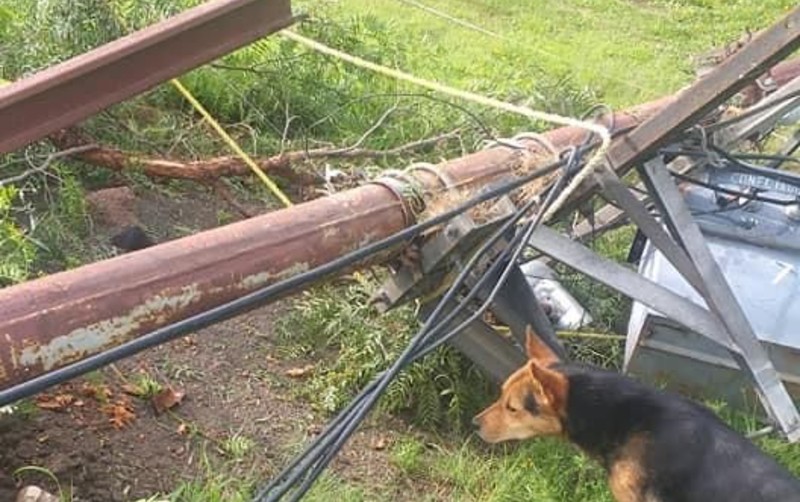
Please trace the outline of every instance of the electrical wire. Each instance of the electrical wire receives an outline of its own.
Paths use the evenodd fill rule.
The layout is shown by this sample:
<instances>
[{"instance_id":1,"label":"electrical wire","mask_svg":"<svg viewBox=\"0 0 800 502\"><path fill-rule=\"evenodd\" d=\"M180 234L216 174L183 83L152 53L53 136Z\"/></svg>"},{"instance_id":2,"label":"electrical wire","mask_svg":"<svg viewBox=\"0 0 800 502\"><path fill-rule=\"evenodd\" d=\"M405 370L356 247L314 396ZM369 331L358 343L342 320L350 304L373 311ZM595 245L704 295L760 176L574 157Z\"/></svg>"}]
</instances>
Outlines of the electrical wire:
<instances>
[{"instance_id":1,"label":"electrical wire","mask_svg":"<svg viewBox=\"0 0 800 502\"><path fill-rule=\"evenodd\" d=\"M670 170L670 175L680 180L709 189L727 194L732 195L751 200L763 202L783 206L788 206L797 204L797 200L781 199L775 199L741 191L727 188L719 185L702 181L687 175Z\"/></svg>"},{"instance_id":2,"label":"electrical wire","mask_svg":"<svg viewBox=\"0 0 800 502\"><path fill-rule=\"evenodd\" d=\"M470 259L431 314L403 352L389 368L364 388L359 394L304 451L271 482L257 494L255 500L262 502L278 501L299 483L295 491L289 495L289 500L298 500L303 496L368 413L395 376L408 364L434 350L480 316L489 306L510 274L532 233L541 221L547 207L551 204L579 163L579 149L574 147L566 165L566 171L551 188L535 217L529 220L523 231L517 233L460 303L442 320L437 319L454 298L484 254L534 207L536 201L532 200L527 203L491 236ZM441 336L437 336L459 314L465 309L486 281L494 276L503 265L503 270L490 293L480 307L462 323Z\"/></svg>"},{"instance_id":3,"label":"electrical wire","mask_svg":"<svg viewBox=\"0 0 800 502\"><path fill-rule=\"evenodd\" d=\"M715 132L736 123L744 120L776 106L784 102L795 98L800 97L800 89L789 93L768 103L764 103L749 108L737 116L724 120L719 121L704 128L707 133Z\"/></svg>"},{"instance_id":4,"label":"electrical wire","mask_svg":"<svg viewBox=\"0 0 800 502\"><path fill-rule=\"evenodd\" d=\"M315 268L257 290L227 303L158 329L140 337L107 350L0 391L0 406L31 396L48 388L166 342L186 335L221 321L226 320L290 293L297 289L347 268L370 256L400 244L452 218L477 205L510 192L565 165L565 160L548 165L508 182L503 183L471 198L454 208L435 217L407 228L393 235ZM596 147L598 142L591 146L577 149L579 155Z\"/></svg>"}]
</instances>

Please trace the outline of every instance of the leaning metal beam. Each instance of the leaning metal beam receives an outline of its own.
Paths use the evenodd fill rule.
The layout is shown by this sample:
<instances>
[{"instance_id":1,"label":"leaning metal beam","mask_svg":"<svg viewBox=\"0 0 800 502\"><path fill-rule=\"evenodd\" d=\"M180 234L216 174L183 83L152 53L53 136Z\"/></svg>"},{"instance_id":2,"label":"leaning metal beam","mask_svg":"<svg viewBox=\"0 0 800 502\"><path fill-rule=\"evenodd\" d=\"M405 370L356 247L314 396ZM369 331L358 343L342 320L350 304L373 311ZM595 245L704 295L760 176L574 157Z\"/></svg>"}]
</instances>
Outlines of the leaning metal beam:
<instances>
[{"instance_id":1,"label":"leaning metal beam","mask_svg":"<svg viewBox=\"0 0 800 502\"><path fill-rule=\"evenodd\" d=\"M768 109L749 118L714 133L714 144L726 148L742 140L759 134L763 134L779 120L784 114L800 105L800 97L789 99L776 107ZM618 227L624 224L629 216L620 208L610 204L599 209L594 216L594 223L585 220L580 222L574 229L574 236L580 240ZM789 71L797 68L796 58L776 67L781 67L780 78L775 84L780 86L778 90L753 106L759 108L768 103L775 103L782 99L786 96L800 91L800 76L795 76ZM632 195L644 204L648 204L648 198L643 192ZM686 158L686 169L691 167L696 163ZM636 188L644 192L644 187L643 183L637 183Z\"/></svg>"},{"instance_id":2,"label":"leaning metal beam","mask_svg":"<svg viewBox=\"0 0 800 502\"><path fill-rule=\"evenodd\" d=\"M656 116L644 121L632 131L613 142L606 157L608 165L622 177L635 166L649 159L657 150L686 129L694 125L702 118L775 64L800 47L800 7L796 7L790 13L757 36L740 50L704 77L678 94L677 98ZM554 217L566 215L583 204L594 194L597 187L595 179L587 178L586 182L579 188L571 199Z\"/></svg>"},{"instance_id":3,"label":"leaning metal beam","mask_svg":"<svg viewBox=\"0 0 800 502\"><path fill-rule=\"evenodd\" d=\"M602 170L594 174L602 189L604 195L616 203L636 225L656 246L672 264L697 291L703 293L705 289L703 279L695 266L686 253L667 233L662 226L649 212L644 203L638 200L628 188L621 181L614 171L608 170Z\"/></svg>"},{"instance_id":4,"label":"leaning metal beam","mask_svg":"<svg viewBox=\"0 0 800 502\"><path fill-rule=\"evenodd\" d=\"M64 62L0 88L0 153L7 153L63 128L74 124L113 104L134 96L162 82L290 25L293 21L290 0L213 0Z\"/></svg>"},{"instance_id":5,"label":"leaning metal beam","mask_svg":"<svg viewBox=\"0 0 800 502\"><path fill-rule=\"evenodd\" d=\"M758 103L759 107L772 103L775 105L750 118L734 124L715 133L714 143L722 145L734 143L741 139L757 138L765 134L774 127L779 120L789 112L800 106L800 96L786 99L788 95L796 95L800 90L800 77L797 77L774 93Z\"/></svg>"},{"instance_id":6,"label":"leaning metal beam","mask_svg":"<svg viewBox=\"0 0 800 502\"><path fill-rule=\"evenodd\" d=\"M450 339L449 343L481 368L493 379L498 383L503 381L515 370L523 365L526 360L524 353L515 346L512 341L503 337L481 319L476 319L468 325L460 332ZM434 305L442 298L438 298L426 304L420 309L420 315L424 320L431 314ZM448 325L452 327L457 326L467 320L471 313L467 310L455 315L453 321ZM447 315L453 310L454 304L449 306L442 315Z\"/></svg>"},{"instance_id":7,"label":"leaning metal beam","mask_svg":"<svg viewBox=\"0 0 800 502\"><path fill-rule=\"evenodd\" d=\"M525 343L526 330L529 325L545 343L563 360L567 359L566 351L558 339L552 324L538 302L519 265L513 265L504 285L499 289L491 305L491 312L508 327L522 347ZM481 301L485 301L497 281L490 281L490 286L484 288L477 294ZM497 273L498 280L500 275L501 271Z\"/></svg>"},{"instance_id":8,"label":"leaning metal beam","mask_svg":"<svg viewBox=\"0 0 800 502\"><path fill-rule=\"evenodd\" d=\"M657 158L644 164L640 173L652 196L659 207L665 223L678 243L683 247L702 277L706 291L699 290L710 309L720 320L744 356L740 362L742 370L748 372L768 413L776 421L791 442L800 441L800 415L764 348L760 343L750 323L707 245L699 227L688 209L682 196L661 159Z\"/></svg>"}]
</instances>

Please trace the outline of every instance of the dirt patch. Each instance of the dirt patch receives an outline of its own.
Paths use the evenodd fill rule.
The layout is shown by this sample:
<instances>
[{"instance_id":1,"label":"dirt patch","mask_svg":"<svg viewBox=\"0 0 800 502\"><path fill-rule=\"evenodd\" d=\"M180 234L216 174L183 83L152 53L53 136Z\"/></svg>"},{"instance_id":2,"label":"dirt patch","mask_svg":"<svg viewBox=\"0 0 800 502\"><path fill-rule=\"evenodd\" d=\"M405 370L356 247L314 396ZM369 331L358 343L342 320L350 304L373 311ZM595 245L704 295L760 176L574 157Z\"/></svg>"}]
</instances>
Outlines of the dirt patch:
<instances>
[{"instance_id":1,"label":"dirt patch","mask_svg":"<svg viewBox=\"0 0 800 502\"><path fill-rule=\"evenodd\" d=\"M273 324L285 308L277 303L149 351L92 375L50 390L30 412L0 417L0 501L13 500L20 486L12 473L28 465L48 469L60 482L63 489L72 489L75 501L127 501L171 491L181 482L206 475L210 466L223 466L232 474L267 480L300 449L305 441L324 427L325 419L314 413L309 405L296 397L304 378L288 374L315 361L287 361L278 356ZM397 474L389 461L389 447L403 426L402 422L364 426L339 456L332 469L344 479L371 486L384 485L380 499L417 500L415 493L386 493L386 487ZM138 199L136 217L162 240L217 225L219 212L229 208L203 191L189 196L176 197L150 193ZM125 394L146 375L151 380L170 385L186 393L181 403L167 413L157 414L149 400ZM225 451L226 441L233 437L245 438L251 446L239 456ZM129 422L113 423L113 405L126 402L134 418ZM56 492L55 483L46 475L26 471L21 477ZM98 225L93 239L103 241L105 228Z\"/></svg>"}]
</instances>

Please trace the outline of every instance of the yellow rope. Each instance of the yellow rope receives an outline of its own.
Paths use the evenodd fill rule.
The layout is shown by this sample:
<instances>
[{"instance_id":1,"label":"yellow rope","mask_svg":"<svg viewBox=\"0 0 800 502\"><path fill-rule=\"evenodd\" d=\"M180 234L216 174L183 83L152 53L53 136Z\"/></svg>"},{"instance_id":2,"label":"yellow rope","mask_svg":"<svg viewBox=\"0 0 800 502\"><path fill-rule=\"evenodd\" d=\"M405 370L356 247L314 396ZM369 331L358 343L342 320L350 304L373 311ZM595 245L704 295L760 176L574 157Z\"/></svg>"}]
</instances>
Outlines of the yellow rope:
<instances>
[{"instance_id":1,"label":"yellow rope","mask_svg":"<svg viewBox=\"0 0 800 502\"><path fill-rule=\"evenodd\" d=\"M172 79L171 83L203 117L228 145L254 172L261 180L286 207L292 206L292 202L288 198L280 189L263 171L255 162L236 142L222 127L190 92L187 88L176 79ZM0 87L11 83L4 79L0 78Z\"/></svg>"},{"instance_id":2,"label":"yellow rope","mask_svg":"<svg viewBox=\"0 0 800 502\"><path fill-rule=\"evenodd\" d=\"M203 117L227 144L253 171L260 179L285 206L292 206L292 202L288 198L280 189L264 172L255 162L222 127L180 81L172 78L171 83Z\"/></svg>"},{"instance_id":3,"label":"yellow rope","mask_svg":"<svg viewBox=\"0 0 800 502\"><path fill-rule=\"evenodd\" d=\"M292 206L292 202L268 176L264 172L256 163L222 127L193 95L176 77L169 81L178 91L209 124L223 140L234 152L254 173L281 202L287 207ZM126 32L131 32L125 19L115 11L113 5L111 10L114 16Z\"/></svg>"},{"instance_id":4,"label":"yellow rope","mask_svg":"<svg viewBox=\"0 0 800 502\"><path fill-rule=\"evenodd\" d=\"M395 79L407 82L447 95L504 111L521 115L534 120L539 120L565 126L569 126L581 128L598 135L601 139L602 143L593 156L548 209L546 217L555 213L584 180L593 172L595 167L607 167L603 160L611 141L611 136L607 128L595 123L535 110L528 107L513 104L423 79L401 71L374 63L327 46L289 30L283 30L278 34L316 51L348 62L355 65Z\"/></svg>"}]
</instances>

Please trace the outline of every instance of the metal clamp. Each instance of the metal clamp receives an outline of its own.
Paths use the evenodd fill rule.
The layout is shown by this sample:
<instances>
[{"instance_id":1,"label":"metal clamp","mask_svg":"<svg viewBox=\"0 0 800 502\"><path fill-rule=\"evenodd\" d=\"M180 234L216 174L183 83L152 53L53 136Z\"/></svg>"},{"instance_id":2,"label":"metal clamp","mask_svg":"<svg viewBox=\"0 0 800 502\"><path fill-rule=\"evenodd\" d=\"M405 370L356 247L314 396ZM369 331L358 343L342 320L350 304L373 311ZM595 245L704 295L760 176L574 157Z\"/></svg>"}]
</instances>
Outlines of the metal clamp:
<instances>
[{"instance_id":1,"label":"metal clamp","mask_svg":"<svg viewBox=\"0 0 800 502\"><path fill-rule=\"evenodd\" d=\"M405 225L412 225L416 223L418 215L422 213L426 208L426 204L419 181L414 178L408 173L397 170L389 170L382 172L383 176L369 182L373 184L377 184L390 190L401 203Z\"/></svg>"},{"instance_id":2,"label":"metal clamp","mask_svg":"<svg viewBox=\"0 0 800 502\"><path fill-rule=\"evenodd\" d=\"M452 178L442 170L438 168L434 164L426 162L418 162L410 165L406 170L409 174L415 171L422 171L432 175L439 181L444 189L452 189L456 184Z\"/></svg>"}]
</instances>

